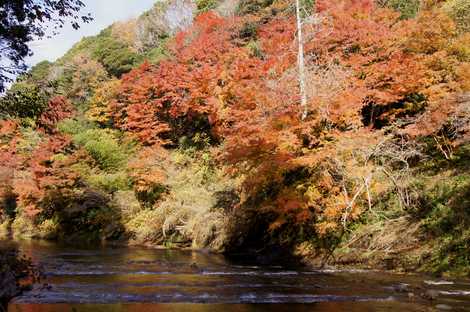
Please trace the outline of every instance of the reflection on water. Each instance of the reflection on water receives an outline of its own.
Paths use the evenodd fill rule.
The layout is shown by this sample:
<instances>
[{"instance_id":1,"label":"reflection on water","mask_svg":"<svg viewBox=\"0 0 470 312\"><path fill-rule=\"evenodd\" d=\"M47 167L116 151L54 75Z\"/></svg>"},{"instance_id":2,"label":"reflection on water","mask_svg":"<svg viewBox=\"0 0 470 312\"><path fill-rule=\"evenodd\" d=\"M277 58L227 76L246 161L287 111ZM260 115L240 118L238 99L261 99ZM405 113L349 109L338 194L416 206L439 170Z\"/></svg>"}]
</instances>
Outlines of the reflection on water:
<instances>
[{"instance_id":1,"label":"reflection on water","mask_svg":"<svg viewBox=\"0 0 470 312\"><path fill-rule=\"evenodd\" d=\"M256 312L337 312L343 311L354 312L373 312L410 311L410 312L429 311L429 307L420 306L416 304L394 303L366 303L322 302L324 303L304 304L200 304L122 304L88 305L58 304L52 305L48 304L40 305L15 305L11 307L8 312L99 312L103 311L110 312L182 312Z\"/></svg>"},{"instance_id":2,"label":"reflection on water","mask_svg":"<svg viewBox=\"0 0 470 312\"><path fill-rule=\"evenodd\" d=\"M42 267L45 277L41 285L36 285L33 290L16 299L9 308L9 312L42 311L46 312L65 311L192 311L196 312L219 311L229 312L234 311L329 311L433 311L437 309L450 309L454 311L470 311L470 282L433 279L429 277L392 275L379 272L353 272L315 271L282 266L277 263L270 266L260 265L247 256L243 259L229 260L219 255L198 252L128 247L101 247L79 248L42 242L21 242L18 247ZM438 300L431 302L421 299L418 292L424 292L430 289L438 294ZM408 290L404 291L403 284L409 284L405 288L413 290L417 294L411 295Z\"/></svg>"}]
</instances>

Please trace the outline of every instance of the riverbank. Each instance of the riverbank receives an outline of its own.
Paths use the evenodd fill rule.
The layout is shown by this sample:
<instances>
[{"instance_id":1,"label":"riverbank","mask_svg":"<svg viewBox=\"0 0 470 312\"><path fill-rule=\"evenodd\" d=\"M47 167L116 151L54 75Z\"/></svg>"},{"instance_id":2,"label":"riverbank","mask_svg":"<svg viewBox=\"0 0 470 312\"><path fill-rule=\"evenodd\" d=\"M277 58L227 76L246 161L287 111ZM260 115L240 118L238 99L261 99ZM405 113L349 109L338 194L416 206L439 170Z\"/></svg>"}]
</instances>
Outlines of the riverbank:
<instances>
[{"instance_id":1,"label":"riverbank","mask_svg":"<svg viewBox=\"0 0 470 312\"><path fill-rule=\"evenodd\" d=\"M95 36L84 38L56 62L41 62L14 84L0 101L0 232L9 232L14 236L72 243L78 241L187 248L227 254L254 251L253 255L269 262L288 257L315 267L330 266L364 267L466 276L470 275L470 141L470 61L468 28L455 13L461 12L460 1L425 2L411 14L385 1L360 0L319 1L309 8L329 22L316 30L306 27L305 58L307 101L299 106L296 52L291 44L297 40L296 18L288 1L234 1L233 6L211 1L166 1L158 4L133 21L113 24ZM430 44L427 29L435 30ZM169 21L176 16L186 16L183 20ZM353 33L350 24L363 31Z\"/></svg>"}]
</instances>

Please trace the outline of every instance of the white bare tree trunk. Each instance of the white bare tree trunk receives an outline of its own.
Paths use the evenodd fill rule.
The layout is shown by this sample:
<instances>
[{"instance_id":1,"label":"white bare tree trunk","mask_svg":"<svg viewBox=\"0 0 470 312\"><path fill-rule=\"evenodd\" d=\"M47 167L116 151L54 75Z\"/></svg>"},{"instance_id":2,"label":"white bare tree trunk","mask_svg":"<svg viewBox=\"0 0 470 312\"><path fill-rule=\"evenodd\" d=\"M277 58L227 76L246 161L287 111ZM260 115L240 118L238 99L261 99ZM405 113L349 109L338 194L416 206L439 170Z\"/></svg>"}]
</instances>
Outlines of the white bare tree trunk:
<instances>
[{"instance_id":1,"label":"white bare tree trunk","mask_svg":"<svg viewBox=\"0 0 470 312\"><path fill-rule=\"evenodd\" d=\"M299 79L300 93L301 103L300 103L302 111L301 119L303 120L307 117L308 113L307 99L306 86L305 71L304 52L303 39L302 28L302 24L300 4L300 0L296 0L296 14L297 24L298 46L298 65Z\"/></svg>"}]
</instances>

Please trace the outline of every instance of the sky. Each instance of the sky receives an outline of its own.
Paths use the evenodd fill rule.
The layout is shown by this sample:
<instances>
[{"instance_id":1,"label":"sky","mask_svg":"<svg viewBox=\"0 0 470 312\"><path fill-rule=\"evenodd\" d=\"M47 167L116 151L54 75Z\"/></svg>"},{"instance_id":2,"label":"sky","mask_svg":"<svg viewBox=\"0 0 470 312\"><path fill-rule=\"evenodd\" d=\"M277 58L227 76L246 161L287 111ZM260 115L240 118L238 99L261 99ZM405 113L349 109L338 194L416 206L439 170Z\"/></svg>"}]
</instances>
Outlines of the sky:
<instances>
[{"instance_id":1,"label":"sky","mask_svg":"<svg viewBox=\"0 0 470 312\"><path fill-rule=\"evenodd\" d=\"M30 46L34 54L29 58L26 61L29 66L33 66L39 62L45 60L54 61L61 56L83 37L98 34L100 31L116 21L121 21L136 17L151 7L157 0L82 0L86 6L83 11L85 13L90 12L95 19L88 24L82 24L79 30L75 30L68 24L61 30L59 34L49 39L47 38L32 42Z\"/></svg>"}]
</instances>

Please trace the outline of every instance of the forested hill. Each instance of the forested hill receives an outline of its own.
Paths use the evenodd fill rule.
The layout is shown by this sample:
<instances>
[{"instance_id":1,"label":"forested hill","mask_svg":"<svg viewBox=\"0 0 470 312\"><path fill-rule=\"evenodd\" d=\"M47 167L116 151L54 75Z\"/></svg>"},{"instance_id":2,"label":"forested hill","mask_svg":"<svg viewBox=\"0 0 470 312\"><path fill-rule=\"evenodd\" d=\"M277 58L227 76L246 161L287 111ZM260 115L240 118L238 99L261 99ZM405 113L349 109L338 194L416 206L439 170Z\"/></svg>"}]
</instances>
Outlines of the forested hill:
<instances>
[{"instance_id":1,"label":"forested hill","mask_svg":"<svg viewBox=\"0 0 470 312\"><path fill-rule=\"evenodd\" d=\"M388 266L407 269L470 274L470 0L333 0L301 1L302 40L299 46L295 2L282 0L171 0L159 3L137 19L115 23L96 36L84 38L55 63L42 62L18 79L0 102L0 232L6 235L69 241L116 240L124 243L204 248L222 252L254 250L272 252L280 248L313 263ZM304 56L304 68L299 66L298 55Z\"/></svg>"}]
</instances>

